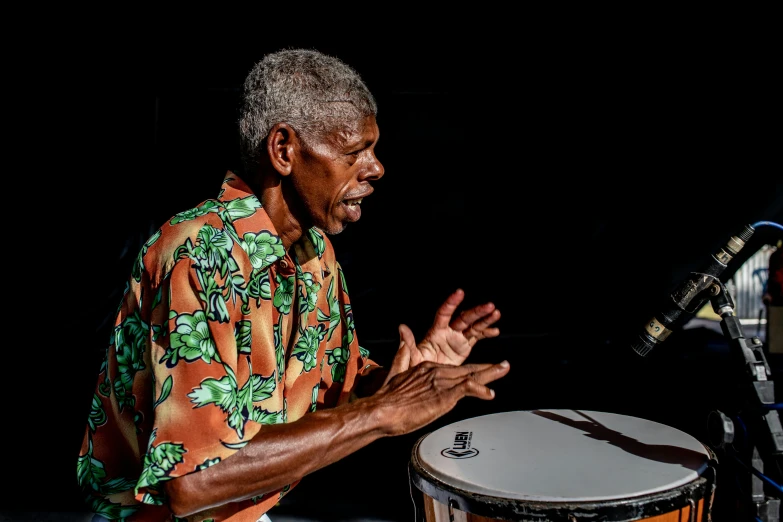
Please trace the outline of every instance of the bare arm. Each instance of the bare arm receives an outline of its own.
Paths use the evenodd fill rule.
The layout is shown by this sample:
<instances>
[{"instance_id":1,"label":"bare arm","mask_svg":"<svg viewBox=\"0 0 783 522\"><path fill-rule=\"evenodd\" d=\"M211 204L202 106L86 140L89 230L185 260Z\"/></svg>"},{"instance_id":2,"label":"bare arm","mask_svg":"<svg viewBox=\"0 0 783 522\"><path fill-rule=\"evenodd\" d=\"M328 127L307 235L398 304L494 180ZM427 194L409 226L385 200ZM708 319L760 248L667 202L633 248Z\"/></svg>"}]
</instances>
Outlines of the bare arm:
<instances>
[{"instance_id":1,"label":"bare arm","mask_svg":"<svg viewBox=\"0 0 783 522\"><path fill-rule=\"evenodd\" d=\"M375 394L332 409L310 413L292 423L264 426L248 445L226 460L203 470L179 477L165 483L172 511L179 517L185 517L202 510L274 491L345 457L382 437L406 434L428 424L451 410L466 395L490 401L495 393L485 385L509 373L508 363L454 366L425 362L390 378ZM395 359L406 358L410 354L400 353Z\"/></svg>"},{"instance_id":2,"label":"bare arm","mask_svg":"<svg viewBox=\"0 0 783 522\"><path fill-rule=\"evenodd\" d=\"M313 412L292 423L263 426L257 435L243 448L229 458L204 470L179 477L165 483L171 509L178 517L185 517L197 512L230 502L238 501L277 490L300 479L304 476L344 457L383 436L381 423L375 418L373 408L365 401L357 401L331 410Z\"/></svg>"}]
</instances>

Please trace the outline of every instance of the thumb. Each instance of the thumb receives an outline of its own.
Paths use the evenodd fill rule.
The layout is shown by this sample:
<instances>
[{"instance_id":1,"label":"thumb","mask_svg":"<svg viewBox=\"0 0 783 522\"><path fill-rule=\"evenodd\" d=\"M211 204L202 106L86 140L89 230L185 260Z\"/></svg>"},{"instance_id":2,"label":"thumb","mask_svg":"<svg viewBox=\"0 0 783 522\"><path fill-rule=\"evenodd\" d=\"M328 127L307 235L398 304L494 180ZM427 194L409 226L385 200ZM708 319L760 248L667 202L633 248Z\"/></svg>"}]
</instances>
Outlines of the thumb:
<instances>
[{"instance_id":1,"label":"thumb","mask_svg":"<svg viewBox=\"0 0 783 522\"><path fill-rule=\"evenodd\" d=\"M411 342L415 344L415 339L410 328L403 324L401 324L398 329L400 336L400 345L391 365L387 376L384 383L385 384L394 376L409 369L410 365L410 352Z\"/></svg>"},{"instance_id":2,"label":"thumb","mask_svg":"<svg viewBox=\"0 0 783 522\"><path fill-rule=\"evenodd\" d=\"M412 331L408 326L404 324L399 324L398 330L400 335L401 347L403 344L410 348L416 346L416 341L414 335Z\"/></svg>"}]
</instances>

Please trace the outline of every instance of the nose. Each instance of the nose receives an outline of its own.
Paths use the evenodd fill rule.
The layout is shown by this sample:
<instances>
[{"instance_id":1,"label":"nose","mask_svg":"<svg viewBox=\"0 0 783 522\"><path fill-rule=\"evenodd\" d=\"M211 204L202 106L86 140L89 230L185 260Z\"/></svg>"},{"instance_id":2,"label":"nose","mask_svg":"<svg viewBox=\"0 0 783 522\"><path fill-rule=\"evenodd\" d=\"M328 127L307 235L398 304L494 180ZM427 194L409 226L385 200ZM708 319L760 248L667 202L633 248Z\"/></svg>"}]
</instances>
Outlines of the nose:
<instances>
[{"instance_id":1,"label":"nose","mask_svg":"<svg viewBox=\"0 0 783 522\"><path fill-rule=\"evenodd\" d=\"M365 168L362 172L362 176L361 176L363 180L377 180L384 176L385 170L382 164L374 153L372 153Z\"/></svg>"}]
</instances>

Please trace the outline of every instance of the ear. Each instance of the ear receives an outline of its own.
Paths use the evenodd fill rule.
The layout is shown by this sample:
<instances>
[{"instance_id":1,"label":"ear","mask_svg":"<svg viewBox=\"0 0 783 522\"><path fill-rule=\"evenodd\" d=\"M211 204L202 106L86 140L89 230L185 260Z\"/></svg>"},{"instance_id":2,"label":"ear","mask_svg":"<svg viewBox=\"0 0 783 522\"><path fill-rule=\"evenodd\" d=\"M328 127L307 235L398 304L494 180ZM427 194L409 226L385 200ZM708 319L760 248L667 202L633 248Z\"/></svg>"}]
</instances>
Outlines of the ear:
<instances>
[{"instance_id":1,"label":"ear","mask_svg":"<svg viewBox=\"0 0 783 522\"><path fill-rule=\"evenodd\" d=\"M298 145L298 138L293 128L285 123L278 123L272 127L267 138L267 151L272 165L277 172L283 176L289 175L292 170L292 163L296 148Z\"/></svg>"}]
</instances>

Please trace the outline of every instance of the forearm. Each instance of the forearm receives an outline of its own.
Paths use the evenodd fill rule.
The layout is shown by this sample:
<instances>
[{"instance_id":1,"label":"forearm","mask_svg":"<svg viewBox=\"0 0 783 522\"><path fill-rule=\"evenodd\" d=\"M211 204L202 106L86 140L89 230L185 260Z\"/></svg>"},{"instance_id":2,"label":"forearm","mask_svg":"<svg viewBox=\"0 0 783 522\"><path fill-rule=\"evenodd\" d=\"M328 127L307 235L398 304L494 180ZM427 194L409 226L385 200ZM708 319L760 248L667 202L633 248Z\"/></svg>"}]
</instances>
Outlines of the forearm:
<instances>
[{"instance_id":1,"label":"forearm","mask_svg":"<svg viewBox=\"0 0 783 522\"><path fill-rule=\"evenodd\" d=\"M229 458L214 466L169 481L165 484L172 511L181 518L203 510L230 502L240 501L275 491L351 454L388 433L382 422L382 416L376 400L367 397L329 410L313 412L292 423L263 426L257 435L243 448Z\"/></svg>"}]
</instances>

